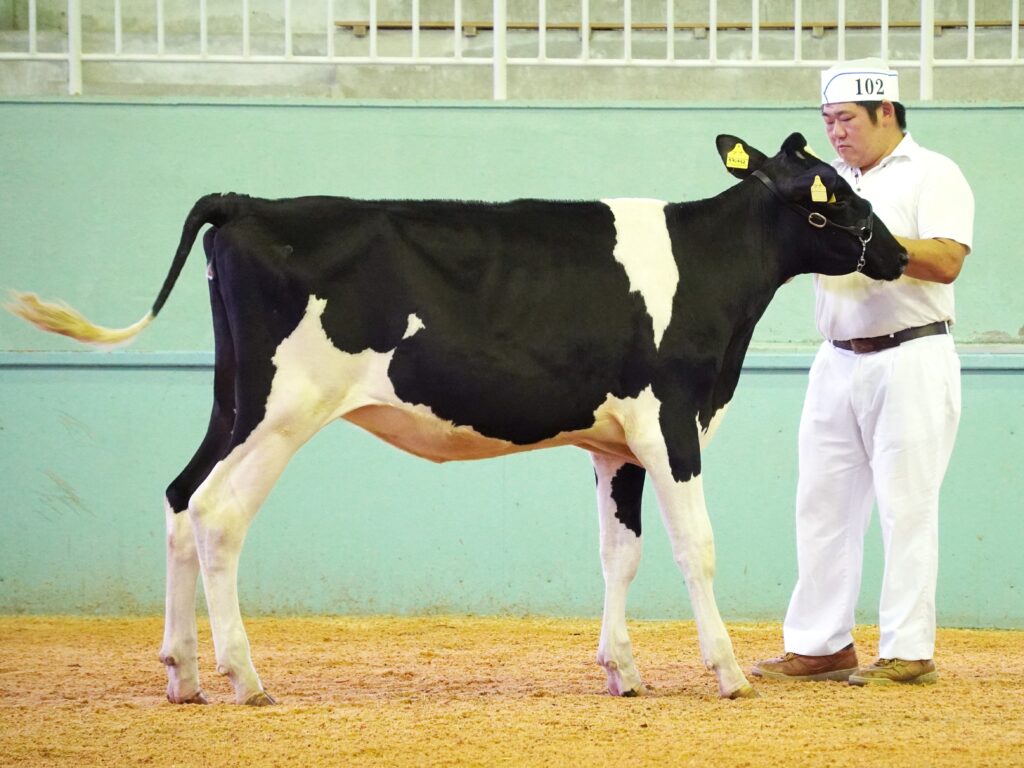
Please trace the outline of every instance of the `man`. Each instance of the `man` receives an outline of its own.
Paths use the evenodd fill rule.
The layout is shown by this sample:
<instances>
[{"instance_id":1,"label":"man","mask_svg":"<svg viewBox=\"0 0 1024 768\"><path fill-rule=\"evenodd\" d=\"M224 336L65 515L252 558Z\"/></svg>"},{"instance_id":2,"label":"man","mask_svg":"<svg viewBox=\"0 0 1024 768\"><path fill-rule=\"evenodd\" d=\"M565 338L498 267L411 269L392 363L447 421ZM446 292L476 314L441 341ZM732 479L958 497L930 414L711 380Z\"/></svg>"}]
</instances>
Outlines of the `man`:
<instances>
[{"instance_id":1,"label":"man","mask_svg":"<svg viewBox=\"0 0 1024 768\"><path fill-rule=\"evenodd\" d=\"M796 527L799 576L784 623L784 657L757 663L753 675L784 680L847 680L852 684L933 683L937 678L934 662L939 490L952 450L960 413L960 366L948 328L954 321L953 283L972 244L974 199L960 169L950 159L920 147L906 131L905 109L899 102L899 76L878 59L844 62L822 73L822 114L828 138L839 156L833 166L872 207L909 254L905 276L891 283L872 281L858 274L836 277L815 275L817 325L824 339L812 366L800 427ZM877 500L886 559L879 610L879 660L859 667L852 636L861 579L864 535Z\"/></svg>"}]
</instances>

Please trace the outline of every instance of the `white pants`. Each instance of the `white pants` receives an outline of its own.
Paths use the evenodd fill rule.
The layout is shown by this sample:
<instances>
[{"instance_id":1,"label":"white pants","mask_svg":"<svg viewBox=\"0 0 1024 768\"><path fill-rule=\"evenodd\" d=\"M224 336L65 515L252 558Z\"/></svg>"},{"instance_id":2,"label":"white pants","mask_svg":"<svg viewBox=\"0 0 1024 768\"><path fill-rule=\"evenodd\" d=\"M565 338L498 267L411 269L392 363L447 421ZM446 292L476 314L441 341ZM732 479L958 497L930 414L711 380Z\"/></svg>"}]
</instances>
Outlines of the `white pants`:
<instances>
[{"instance_id":1,"label":"white pants","mask_svg":"<svg viewBox=\"0 0 1024 768\"><path fill-rule=\"evenodd\" d=\"M938 335L917 339L881 352L859 355L823 343L812 366L800 427L796 527L799 576L784 623L785 650L806 655L830 655L851 643L862 572L864 539L874 501L878 503L885 561L879 613L880 634L879 657L913 660L933 658L935 636L935 595L937 575L939 490L952 451L960 415L960 366L951 335Z\"/></svg>"}]
</instances>

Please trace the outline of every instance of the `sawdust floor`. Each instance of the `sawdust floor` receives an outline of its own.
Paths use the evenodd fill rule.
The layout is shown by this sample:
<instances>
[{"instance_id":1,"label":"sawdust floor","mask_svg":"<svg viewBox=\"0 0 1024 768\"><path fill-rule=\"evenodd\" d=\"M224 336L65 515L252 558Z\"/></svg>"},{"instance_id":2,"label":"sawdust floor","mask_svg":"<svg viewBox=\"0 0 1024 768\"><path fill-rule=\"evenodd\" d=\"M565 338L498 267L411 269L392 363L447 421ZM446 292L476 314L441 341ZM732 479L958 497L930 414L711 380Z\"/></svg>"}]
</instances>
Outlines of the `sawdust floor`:
<instances>
[{"instance_id":1,"label":"sawdust floor","mask_svg":"<svg viewBox=\"0 0 1024 768\"><path fill-rule=\"evenodd\" d=\"M635 622L630 625L639 665L653 691L649 698L619 699L603 695L604 675L593 661L598 631L597 621L501 618L260 618L247 623L263 682L281 704L266 710L233 706L228 681L214 674L208 627L201 627L201 668L210 706L174 706L165 702L163 670L156 658L163 625L159 618L112 619L0 617L0 766L180 765L185 766L426 766L431 765L524 766L683 765L704 766L1024 766L1024 632L940 630L938 664L942 678L936 686L860 689L837 683L788 684L758 681L759 700L719 701L712 676L702 668L692 622ZM744 667L779 650L778 625L732 625L736 654ZM876 652L877 630L863 627L856 635L862 657Z\"/></svg>"}]
</instances>

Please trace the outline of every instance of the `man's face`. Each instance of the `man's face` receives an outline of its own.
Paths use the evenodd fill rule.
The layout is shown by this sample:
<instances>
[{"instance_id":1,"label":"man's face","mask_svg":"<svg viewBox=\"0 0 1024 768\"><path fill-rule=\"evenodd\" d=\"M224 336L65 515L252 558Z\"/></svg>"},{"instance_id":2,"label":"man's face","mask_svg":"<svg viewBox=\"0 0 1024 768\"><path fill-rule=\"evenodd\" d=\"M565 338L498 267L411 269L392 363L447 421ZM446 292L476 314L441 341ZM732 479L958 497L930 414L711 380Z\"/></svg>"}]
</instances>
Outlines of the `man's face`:
<instances>
[{"instance_id":1,"label":"man's face","mask_svg":"<svg viewBox=\"0 0 1024 768\"><path fill-rule=\"evenodd\" d=\"M867 109L853 102L823 105L821 110L828 138L838 155L850 166L866 171L873 167L891 151L892 136L882 106L878 110L873 123Z\"/></svg>"}]
</instances>

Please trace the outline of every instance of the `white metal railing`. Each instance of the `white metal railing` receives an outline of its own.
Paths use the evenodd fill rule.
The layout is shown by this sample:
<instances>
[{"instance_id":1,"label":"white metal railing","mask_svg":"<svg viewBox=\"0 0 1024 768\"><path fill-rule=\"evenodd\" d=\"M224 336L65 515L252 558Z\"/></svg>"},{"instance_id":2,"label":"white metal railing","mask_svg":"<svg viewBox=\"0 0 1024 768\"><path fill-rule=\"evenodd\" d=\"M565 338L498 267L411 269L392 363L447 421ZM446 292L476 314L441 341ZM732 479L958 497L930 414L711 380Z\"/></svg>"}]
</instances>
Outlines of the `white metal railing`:
<instances>
[{"instance_id":1,"label":"white metal railing","mask_svg":"<svg viewBox=\"0 0 1024 768\"><path fill-rule=\"evenodd\" d=\"M98 24L96 14L83 15L82 0L67 0L66 29L40 29L39 0L27 0L24 34L0 37L0 61L61 61L67 64L67 89L72 96L83 93L83 63L96 62L359 64L490 66L493 72L493 99L506 99L508 70L517 66L711 67L820 68L847 57L850 34L872 35L871 51L857 55L880 55L894 66L919 69L920 99L933 99L933 71L939 67L1014 67L1024 65L1020 52L1020 0L1004 0L1001 19L978 19L976 0L966 0L965 18L936 19L935 0L921 2L919 18L890 21L889 0L880 0L876 22L851 22L846 0L837 0L831 20L807 20L801 0L793 0L791 17L783 22L765 22L760 0L751 0L747 17L722 19L716 0L707 0L706 15L696 21L680 19L675 0L663 0L662 11L650 18L651 4L634 7L633 0L581 0L572 21L551 21L563 17L576 0L536 0L536 18L508 20L507 0L491 0L490 18L467 19L465 0L453 0L447 20L425 20L421 0L406 0L407 19L381 18L382 0L366 0L365 16L340 20L336 13L340 0L280 0L280 32L254 32L250 0L237 0L238 35L225 42L223 33L211 34L211 0L195 0L196 39L182 41L180 31L170 35L165 0L151 0L153 36L132 32L133 45L126 44L125 9L132 0L114 0L107 38L93 33L89 50L83 50L83 23ZM1008 32L1008 48L999 55L979 56L977 42L979 30L997 27ZM967 37L964 54L936 56L935 39L954 26ZM786 36L791 29L792 43L788 55L767 56L761 42L764 35ZM918 35L913 52L899 56L891 56L893 35ZM828 56L805 57L809 40L835 36ZM314 20L307 14L319 3L324 11ZM509 53L510 36L516 36L515 53ZM224 19L224 0L217 4L220 20ZM534 53L522 53L528 44Z\"/></svg>"}]
</instances>

